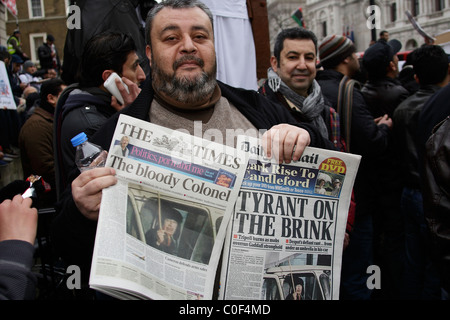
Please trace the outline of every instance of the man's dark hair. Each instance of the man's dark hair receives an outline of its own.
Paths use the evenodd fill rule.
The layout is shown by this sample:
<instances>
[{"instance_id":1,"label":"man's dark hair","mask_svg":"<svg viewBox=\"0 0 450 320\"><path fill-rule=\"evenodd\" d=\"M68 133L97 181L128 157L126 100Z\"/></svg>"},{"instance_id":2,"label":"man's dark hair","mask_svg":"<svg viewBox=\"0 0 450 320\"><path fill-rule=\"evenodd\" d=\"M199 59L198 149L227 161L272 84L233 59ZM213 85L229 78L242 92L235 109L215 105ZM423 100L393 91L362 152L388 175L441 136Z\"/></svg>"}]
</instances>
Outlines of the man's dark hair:
<instances>
[{"instance_id":1,"label":"man's dark hair","mask_svg":"<svg viewBox=\"0 0 450 320\"><path fill-rule=\"evenodd\" d=\"M380 32L379 35L381 37L383 37L385 33L388 33L388 31L384 30Z\"/></svg>"},{"instance_id":2,"label":"man's dark hair","mask_svg":"<svg viewBox=\"0 0 450 320\"><path fill-rule=\"evenodd\" d=\"M201 9L206 13L210 20L214 31L214 25L213 16L210 10L203 2L195 0L166 0L161 2L154 5L150 10L147 16L146 22L145 33L145 38L147 45L151 46L151 40L150 33L152 28L152 24L155 17L163 8L183 9L190 8L195 8L197 7Z\"/></svg>"},{"instance_id":3,"label":"man's dark hair","mask_svg":"<svg viewBox=\"0 0 450 320\"><path fill-rule=\"evenodd\" d=\"M61 91L63 90L62 85L63 87L64 83L60 78L54 78L56 79L52 79L44 81L41 86L40 90L39 95L41 102L47 101L47 96L50 94L56 96L58 96Z\"/></svg>"},{"instance_id":4,"label":"man's dark hair","mask_svg":"<svg viewBox=\"0 0 450 320\"><path fill-rule=\"evenodd\" d=\"M5 62L6 58L7 59L11 60L11 54L7 51L2 51L1 49L0 54L0 60L4 62Z\"/></svg>"},{"instance_id":5,"label":"man's dark hair","mask_svg":"<svg viewBox=\"0 0 450 320\"><path fill-rule=\"evenodd\" d=\"M139 7L142 20L146 20L148 13L158 2L154 0L139 0Z\"/></svg>"},{"instance_id":6,"label":"man's dark hair","mask_svg":"<svg viewBox=\"0 0 450 320\"><path fill-rule=\"evenodd\" d=\"M421 86L435 84L442 82L448 74L449 63L447 55L443 49L443 48L437 45L427 45L416 49L413 53L412 60L413 67L416 74L419 80Z\"/></svg>"},{"instance_id":7,"label":"man's dark hair","mask_svg":"<svg viewBox=\"0 0 450 320\"><path fill-rule=\"evenodd\" d=\"M318 41L316 35L312 32L304 28L294 27L295 28L290 28L282 30L278 35L275 42L274 47L274 56L280 64L280 54L284 47L284 40L287 39L295 40L296 39L301 39L312 40L314 44L316 52L317 52Z\"/></svg>"},{"instance_id":8,"label":"man's dark hair","mask_svg":"<svg viewBox=\"0 0 450 320\"><path fill-rule=\"evenodd\" d=\"M79 82L81 87L98 87L103 83L102 74L104 71L109 69L113 70L121 76L122 74L123 65L126 61L129 54L137 50L135 43L131 36L126 34L108 31L93 36L86 44L82 54L79 72Z\"/></svg>"}]
</instances>

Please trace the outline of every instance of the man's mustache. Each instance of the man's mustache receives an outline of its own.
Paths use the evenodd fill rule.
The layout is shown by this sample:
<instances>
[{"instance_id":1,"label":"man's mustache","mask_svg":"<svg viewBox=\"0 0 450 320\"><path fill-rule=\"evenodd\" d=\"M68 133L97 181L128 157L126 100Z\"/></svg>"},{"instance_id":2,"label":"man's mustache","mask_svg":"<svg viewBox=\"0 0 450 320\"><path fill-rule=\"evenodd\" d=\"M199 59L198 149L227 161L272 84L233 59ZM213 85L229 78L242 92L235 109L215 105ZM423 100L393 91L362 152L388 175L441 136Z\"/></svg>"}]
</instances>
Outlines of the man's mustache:
<instances>
[{"instance_id":1,"label":"man's mustache","mask_svg":"<svg viewBox=\"0 0 450 320\"><path fill-rule=\"evenodd\" d=\"M204 61L201 59L195 56L189 55L185 56L183 56L183 57L175 61L173 65L174 70L175 70L183 64L187 62L194 62L202 68L203 66L204 68Z\"/></svg>"},{"instance_id":2,"label":"man's mustache","mask_svg":"<svg viewBox=\"0 0 450 320\"><path fill-rule=\"evenodd\" d=\"M307 71L305 72L294 71L292 74L292 76L310 76L311 74L311 73Z\"/></svg>"}]
</instances>

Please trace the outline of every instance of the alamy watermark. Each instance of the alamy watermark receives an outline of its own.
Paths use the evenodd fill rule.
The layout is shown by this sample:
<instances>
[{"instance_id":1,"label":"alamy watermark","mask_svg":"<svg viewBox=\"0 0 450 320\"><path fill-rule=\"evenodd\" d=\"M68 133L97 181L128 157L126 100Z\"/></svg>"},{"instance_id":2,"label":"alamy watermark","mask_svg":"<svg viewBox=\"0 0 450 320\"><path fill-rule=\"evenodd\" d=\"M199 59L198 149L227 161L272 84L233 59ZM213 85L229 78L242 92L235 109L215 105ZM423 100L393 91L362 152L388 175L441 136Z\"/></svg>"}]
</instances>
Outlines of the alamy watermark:
<instances>
[{"instance_id":1,"label":"alamy watermark","mask_svg":"<svg viewBox=\"0 0 450 320\"><path fill-rule=\"evenodd\" d=\"M79 6L75 5L70 5L68 8L68 18L66 23L67 27L69 30L76 29L81 29L81 10Z\"/></svg>"},{"instance_id":2,"label":"alamy watermark","mask_svg":"<svg viewBox=\"0 0 450 320\"><path fill-rule=\"evenodd\" d=\"M381 9L378 5L373 5L368 7L366 11L368 18L366 24L368 28L368 29L372 30L376 28L376 29L380 29L381 27Z\"/></svg>"},{"instance_id":3,"label":"alamy watermark","mask_svg":"<svg viewBox=\"0 0 450 320\"><path fill-rule=\"evenodd\" d=\"M372 5L367 7L366 13L368 17L366 22L367 28L371 30L374 29L381 29L381 8L376 5ZM68 18L66 23L68 30L77 29L81 29L81 10L79 6L75 5L70 5L67 12Z\"/></svg>"},{"instance_id":4,"label":"alamy watermark","mask_svg":"<svg viewBox=\"0 0 450 320\"><path fill-rule=\"evenodd\" d=\"M79 266L75 265L71 265L67 268L66 273L68 276L66 281L66 285L69 290L77 289L81 289L81 270ZM367 268L367 274L370 274L366 282L367 288L371 290L376 289L381 289L381 271L379 266L375 265L372 265Z\"/></svg>"},{"instance_id":5,"label":"alamy watermark","mask_svg":"<svg viewBox=\"0 0 450 320\"><path fill-rule=\"evenodd\" d=\"M370 274L366 282L367 288L371 290L376 289L381 289L381 270L379 266L375 265L371 265L366 269L367 274Z\"/></svg>"}]
</instances>

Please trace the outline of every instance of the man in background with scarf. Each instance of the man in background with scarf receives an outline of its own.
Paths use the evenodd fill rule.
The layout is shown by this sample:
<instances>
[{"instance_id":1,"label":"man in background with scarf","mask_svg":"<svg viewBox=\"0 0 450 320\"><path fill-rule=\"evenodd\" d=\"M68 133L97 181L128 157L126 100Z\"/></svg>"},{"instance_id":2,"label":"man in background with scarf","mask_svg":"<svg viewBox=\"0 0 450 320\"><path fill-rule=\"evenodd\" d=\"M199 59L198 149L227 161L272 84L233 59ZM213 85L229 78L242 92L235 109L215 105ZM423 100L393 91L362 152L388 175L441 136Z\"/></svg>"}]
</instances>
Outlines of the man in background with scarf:
<instances>
[{"instance_id":1,"label":"man in background with scarf","mask_svg":"<svg viewBox=\"0 0 450 320\"><path fill-rule=\"evenodd\" d=\"M264 95L272 101L287 108L298 122L305 122L313 124L319 131L324 138L333 142L336 148L342 151L341 146L339 124L339 117L335 110L329 106L323 95L320 87L316 80L317 48L318 42L314 33L308 30L297 27L283 30L278 34L274 47L274 54L271 58L271 68L268 69L268 77L264 84L259 88L259 92Z\"/></svg>"}]
</instances>

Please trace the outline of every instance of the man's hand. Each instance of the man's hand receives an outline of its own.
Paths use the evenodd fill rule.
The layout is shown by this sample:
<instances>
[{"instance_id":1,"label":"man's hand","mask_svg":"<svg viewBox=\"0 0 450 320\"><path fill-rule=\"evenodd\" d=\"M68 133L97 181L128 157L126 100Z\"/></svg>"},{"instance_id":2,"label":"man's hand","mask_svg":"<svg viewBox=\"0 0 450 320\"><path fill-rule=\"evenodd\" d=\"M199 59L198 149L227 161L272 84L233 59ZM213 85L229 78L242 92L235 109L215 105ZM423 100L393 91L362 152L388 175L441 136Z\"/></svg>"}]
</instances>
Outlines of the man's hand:
<instances>
[{"instance_id":1,"label":"man's hand","mask_svg":"<svg viewBox=\"0 0 450 320\"><path fill-rule=\"evenodd\" d=\"M390 119L387 114L382 117L379 117L375 119L374 120L377 125L385 124L386 125L390 128L392 128L393 124L393 122L391 118Z\"/></svg>"},{"instance_id":2,"label":"man's hand","mask_svg":"<svg viewBox=\"0 0 450 320\"><path fill-rule=\"evenodd\" d=\"M162 244L164 242L164 238L166 234L165 230L161 229L158 229L156 233L157 237L157 241L156 243L158 246Z\"/></svg>"},{"instance_id":3,"label":"man's hand","mask_svg":"<svg viewBox=\"0 0 450 320\"><path fill-rule=\"evenodd\" d=\"M112 100L111 105L116 111L118 111L129 105L134 102L134 101L137 97L141 91L141 88L138 87L138 85L127 78L126 77L122 77L122 81L128 86L129 94L121 82L117 79L115 80L116 84L117 87L122 97L123 97L124 103L125 104L121 105L120 104L114 96L112 96Z\"/></svg>"},{"instance_id":4,"label":"man's hand","mask_svg":"<svg viewBox=\"0 0 450 320\"><path fill-rule=\"evenodd\" d=\"M30 198L23 199L21 195L17 195L11 200L4 200L0 205L0 241L9 240L17 240L26 241L33 245L34 245L36 236L38 216L37 209L31 207L32 203L32 199Z\"/></svg>"},{"instance_id":5,"label":"man's hand","mask_svg":"<svg viewBox=\"0 0 450 320\"><path fill-rule=\"evenodd\" d=\"M117 183L117 179L115 176L115 170L107 167L100 167L82 172L72 183L72 196L77 207L80 211L87 219L96 221L98 218L102 194L102 190Z\"/></svg>"},{"instance_id":6,"label":"man's hand","mask_svg":"<svg viewBox=\"0 0 450 320\"><path fill-rule=\"evenodd\" d=\"M343 250L345 250L348 246L350 242L350 237L348 233L346 232L344 237Z\"/></svg>"},{"instance_id":7,"label":"man's hand","mask_svg":"<svg viewBox=\"0 0 450 320\"><path fill-rule=\"evenodd\" d=\"M309 133L303 129L292 125L284 124L280 124L273 127L265 133L262 138L262 144L268 158L274 157L280 163L284 162L289 163L292 161L298 161L303 153L304 149L309 145L311 141Z\"/></svg>"}]
</instances>

